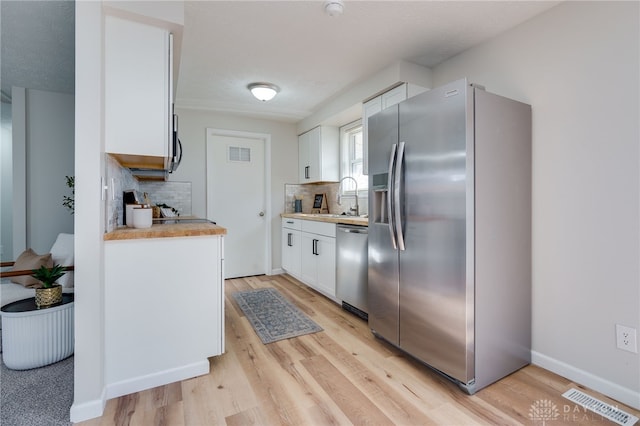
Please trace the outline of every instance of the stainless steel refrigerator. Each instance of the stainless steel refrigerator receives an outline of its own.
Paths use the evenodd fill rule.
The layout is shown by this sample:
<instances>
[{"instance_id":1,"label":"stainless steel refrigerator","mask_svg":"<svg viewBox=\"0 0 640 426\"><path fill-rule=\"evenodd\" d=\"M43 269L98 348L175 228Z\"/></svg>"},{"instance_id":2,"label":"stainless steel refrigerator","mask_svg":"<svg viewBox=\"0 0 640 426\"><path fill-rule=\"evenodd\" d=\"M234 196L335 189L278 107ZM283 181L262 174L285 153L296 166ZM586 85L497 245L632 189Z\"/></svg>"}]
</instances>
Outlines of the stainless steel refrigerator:
<instances>
[{"instance_id":1,"label":"stainless steel refrigerator","mask_svg":"<svg viewBox=\"0 0 640 426\"><path fill-rule=\"evenodd\" d=\"M470 84L464 79L426 92L369 117L369 223L368 268L369 325L375 335L384 339L453 380L471 394L530 363L531 323L531 109L528 105L493 94Z\"/></svg>"}]
</instances>

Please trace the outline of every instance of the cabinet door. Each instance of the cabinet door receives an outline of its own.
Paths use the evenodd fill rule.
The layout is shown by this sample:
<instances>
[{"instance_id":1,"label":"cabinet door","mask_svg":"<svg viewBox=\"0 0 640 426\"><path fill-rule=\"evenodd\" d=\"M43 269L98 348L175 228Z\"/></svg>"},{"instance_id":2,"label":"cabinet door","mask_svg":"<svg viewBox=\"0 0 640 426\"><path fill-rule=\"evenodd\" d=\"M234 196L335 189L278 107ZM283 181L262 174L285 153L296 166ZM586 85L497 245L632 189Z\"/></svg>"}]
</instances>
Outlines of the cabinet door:
<instances>
[{"instance_id":1,"label":"cabinet door","mask_svg":"<svg viewBox=\"0 0 640 426\"><path fill-rule=\"evenodd\" d=\"M300 280L309 286L328 296L335 298L336 292L336 263L335 238L314 234L302 232L301 237L302 248L301 255L301 271Z\"/></svg>"},{"instance_id":2,"label":"cabinet door","mask_svg":"<svg viewBox=\"0 0 640 426\"><path fill-rule=\"evenodd\" d=\"M315 288L317 280L317 257L315 253L316 249L318 235L301 232L301 265L300 280L310 286Z\"/></svg>"},{"instance_id":3,"label":"cabinet door","mask_svg":"<svg viewBox=\"0 0 640 426\"><path fill-rule=\"evenodd\" d=\"M382 109L386 109L388 107L399 103L407 99L407 84L403 84L399 86L386 92L381 95L381 105Z\"/></svg>"},{"instance_id":4,"label":"cabinet door","mask_svg":"<svg viewBox=\"0 0 640 426\"><path fill-rule=\"evenodd\" d=\"M316 236L316 239L320 241L316 244L317 279L315 287L320 291L330 296L335 298L336 294L336 249L335 238L320 236Z\"/></svg>"},{"instance_id":5,"label":"cabinet door","mask_svg":"<svg viewBox=\"0 0 640 426\"><path fill-rule=\"evenodd\" d=\"M311 183L323 181L337 181L339 174L339 132L337 127L331 126L319 126L299 136L299 183Z\"/></svg>"},{"instance_id":6,"label":"cabinet door","mask_svg":"<svg viewBox=\"0 0 640 426\"><path fill-rule=\"evenodd\" d=\"M169 83L169 32L163 29L107 15L105 25L105 52L104 56L105 76L105 143L107 152L123 154L168 157L170 104Z\"/></svg>"},{"instance_id":7,"label":"cabinet door","mask_svg":"<svg viewBox=\"0 0 640 426\"><path fill-rule=\"evenodd\" d=\"M321 169L322 165L321 158L322 154L321 135L321 127L317 127L307 132L308 138L308 153L307 164L309 168L309 177L308 182L317 182L321 180Z\"/></svg>"},{"instance_id":8,"label":"cabinet door","mask_svg":"<svg viewBox=\"0 0 640 426\"><path fill-rule=\"evenodd\" d=\"M310 183L310 178L309 171L310 173L309 158L309 134L308 132L299 136L299 147L298 145L299 153L299 183Z\"/></svg>"},{"instance_id":9,"label":"cabinet door","mask_svg":"<svg viewBox=\"0 0 640 426\"><path fill-rule=\"evenodd\" d=\"M293 276L298 277L300 276L301 268L301 232L296 230L286 228L282 228L282 268L288 273Z\"/></svg>"}]
</instances>

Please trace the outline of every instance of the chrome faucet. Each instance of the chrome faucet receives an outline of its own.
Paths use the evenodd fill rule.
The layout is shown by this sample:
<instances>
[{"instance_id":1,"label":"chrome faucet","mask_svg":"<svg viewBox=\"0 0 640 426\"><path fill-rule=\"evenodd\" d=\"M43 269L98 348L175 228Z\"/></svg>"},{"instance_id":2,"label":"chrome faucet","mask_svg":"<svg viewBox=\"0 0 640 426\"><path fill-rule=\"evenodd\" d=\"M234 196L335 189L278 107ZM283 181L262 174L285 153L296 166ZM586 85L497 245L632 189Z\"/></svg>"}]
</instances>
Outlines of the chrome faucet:
<instances>
[{"instance_id":1,"label":"chrome faucet","mask_svg":"<svg viewBox=\"0 0 640 426\"><path fill-rule=\"evenodd\" d=\"M350 179L354 181L355 185L355 209L350 207L349 211L355 213L354 216L359 216L358 192L358 184L356 179L350 176L346 176L339 181L339 187L338 187L336 200L338 205L341 205L341 194L342 182L347 179Z\"/></svg>"}]
</instances>

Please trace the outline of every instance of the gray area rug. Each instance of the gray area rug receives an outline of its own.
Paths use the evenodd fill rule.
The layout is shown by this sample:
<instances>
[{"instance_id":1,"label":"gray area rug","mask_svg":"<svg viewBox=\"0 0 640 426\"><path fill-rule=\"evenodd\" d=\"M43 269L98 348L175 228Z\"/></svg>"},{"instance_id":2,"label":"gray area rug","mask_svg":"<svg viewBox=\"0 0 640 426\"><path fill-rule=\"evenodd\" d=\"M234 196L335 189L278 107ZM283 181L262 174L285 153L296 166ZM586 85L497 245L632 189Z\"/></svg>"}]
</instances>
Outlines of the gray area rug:
<instances>
[{"instance_id":1,"label":"gray area rug","mask_svg":"<svg viewBox=\"0 0 640 426\"><path fill-rule=\"evenodd\" d=\"M44 367L28 370L10 370L0 360L0 426L46 426L71 425L69 411L73 401L74 357L72 356L61 361Z\"/></svg>"},{"instance_id":2,"label":"gray area rug","mask_svg":"<svg viewBox=\"0 0 640 426\"><path fill-rule=\"evenodd\" d=\"M320 331L324 330L310 319L294 305L286 299L275 288L265 288L233 293L233 296L258 335L264 344Z\"/></svg>"}]
</instances>

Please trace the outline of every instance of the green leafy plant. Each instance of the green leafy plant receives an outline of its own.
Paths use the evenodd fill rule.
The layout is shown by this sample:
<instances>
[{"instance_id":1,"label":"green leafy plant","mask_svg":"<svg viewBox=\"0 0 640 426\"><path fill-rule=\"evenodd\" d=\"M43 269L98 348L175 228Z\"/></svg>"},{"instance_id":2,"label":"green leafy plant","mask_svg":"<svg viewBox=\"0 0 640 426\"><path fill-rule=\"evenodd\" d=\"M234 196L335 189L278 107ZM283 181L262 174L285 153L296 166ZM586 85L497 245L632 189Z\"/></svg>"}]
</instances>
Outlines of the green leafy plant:
<instances>
[{"instance_id":1,"label":"green leafy plant","mask_svg":"<svg viewBox=\"0 0 640 426\"><path fill-rule=\"evenodd\" d=\"M63 196L63 206L69 209L72 214L74 214L75 208L75 176L65 176L66 180L66 184L71 190L71 196Z\"/></svg>"},{"instance_id":2,"label":"green leafy plant","mask_svg":"<svg viewBox=\"0 0 640 426\"><path fill-rule=\"evenodd\" d=\"M39 269L33 269L31 276L38 280L42 282L44 288L50 288L54 285L56 281L66 273L64 267L56 263L52 268L48 268L42 265Z\"/></svg>"}]
</instances>

